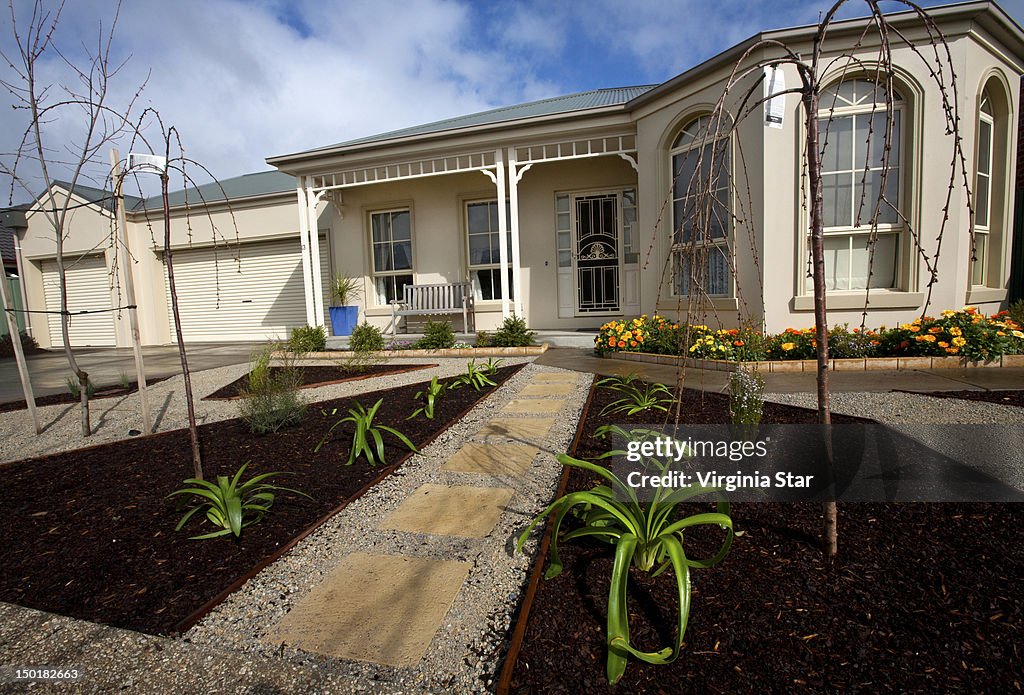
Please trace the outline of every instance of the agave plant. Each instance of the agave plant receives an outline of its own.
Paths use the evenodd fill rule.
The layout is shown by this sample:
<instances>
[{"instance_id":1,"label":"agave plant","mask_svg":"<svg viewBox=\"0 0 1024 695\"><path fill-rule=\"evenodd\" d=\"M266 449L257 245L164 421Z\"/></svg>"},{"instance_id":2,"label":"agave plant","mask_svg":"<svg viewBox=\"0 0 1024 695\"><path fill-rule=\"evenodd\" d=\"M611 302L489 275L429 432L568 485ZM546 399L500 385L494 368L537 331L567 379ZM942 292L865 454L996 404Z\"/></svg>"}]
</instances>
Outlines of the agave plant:
<instances>
[{"instance_id":1,"label":"agave plant","mask_svg":"<svg viewBox=\"0 0 1024 695\"><path fill-rule=\"evenodd\" d=\"M231 479L226 476L217 476L216 483L196 478L189 478L184 481L186 486L171 493L168 497L179 495L192 495L199 498L199 502L183 516L175 528L177 532L198 512L205 511L207 520L220 530L191 537L189 539L208 539L233 534L236 538L240 537L243 529L260 521L269 511L275 499L275 491L291 492L309 498L306 494L294 489L279 486L264 482L283 473L277 472L260 474L239 485L248 464L243 464Z\"/></svg>"},{"instance_id":2,"label":"agave plant","mask_svg":"<svg viewBox=\"0 0 1024 695\"><path fill-rule=\"evenodd\" d=\"M734 537L728 499L721 490L694 486L685 488L656 488L650 501L640 501L634 488L623 483L612 471L601 465L563 455L557 458L563 465L576 467L597 475L608 482L590 490L570 493L558 499L534 519L518 539L517 549L521 550L533 528L548 515L554 515L550 565L544 577L548 580L559 575L564 569L558 553L559 532L563 519L574 507L582 506L582 526L562 536L562 542L584 537L592 537L615 545L615 554L610 582L606 637L608 648L606 674L610 683L616 684L624 674L629 654L647 663L662 664L673 662L680 653L691 607L691 568L709 568L720 562L728 552ZM678 592L679 608L677 632L674 644L654 652L642 652L631 645L628 621L627 592L630 565L656 576L670 567L675 575ZM700 525L718 525L727 532L719 551L709 559L694 559L687 556L683 543L685 530ZM677 506L697 496L710 494L717 496L717 511L692 515L677 519ZM664 472L668 464L656 464ZM625 453L613 452L604 456Z\"/></svg>"},{"instance_id":3,"label":"agave plant","mask_svg":"<svg viewBox=\"0 0 1024 695\"><path fill-rule=\"evenodd\" d=\"M455 389L465 386L471 386L478 391L485 386L496 386L496 383L489 378L486 366L477 366L474 358L467 365L467 372L455 378L448 388Z\"/></svg>"},{"instance_id":4,"label":"agave plant","mask_svg":"<svg viewBox=\"0 0 1024 695\"><path fill-rule=\"evenodd\" d=\"M447 388L445 384L439 382L435 375L425 389L416 393L414 398L418 401L425 400L425 404L413 412L407 419L412 419L422 413L429 419L433 419L436 400L443 396Z\"/></svg>"},{"instance_id":5,"label":"agave plant","mask_svg":"<svg viewBox=\"0 0 1024 695\"><path fill-rule=\"evenodd\" d=\"M610 413L630 415L651 410L658 410L665 413L674 401L672 391L665 384L645 382L634 375L607 377L597 382L598 386L621 393L622 397L610 403L602 409L601 414Z\"/></svg>"},{"instance_id":6,"label":"agave plant","mask_svg":"<svg viewBox=\"0 0 1024 695\"><path fill-rule=\"evenodd\" d=\"M488 358L487 362L482 366L487 376L494 376L503 364L503 360L500 359L496 360L493 358Z\"/></svg>"},{"instance_id":7,"label":"agave plant","mask_svg":"<svg viewBox=\"0 0 1024 695\"><path fill-rule=\"evenodd\" d=\"M355 427L349 455L345 465L352 465L360 455L364 455L371 466L385 463L382 432L388 432L397 438L413 452L417 451L415 445L403 434L394 428L384 425L374 424L373 420L383 401L381 398L368 411L362 404L357 402L354 407L348 410L348 416L339 419L330 427L324 437L315 447L314 452L318 452L326 443L336 428L345 423L353 423ZM331 410L330 416L337 414L337 408Z\"/></svg>"}]
</instances>

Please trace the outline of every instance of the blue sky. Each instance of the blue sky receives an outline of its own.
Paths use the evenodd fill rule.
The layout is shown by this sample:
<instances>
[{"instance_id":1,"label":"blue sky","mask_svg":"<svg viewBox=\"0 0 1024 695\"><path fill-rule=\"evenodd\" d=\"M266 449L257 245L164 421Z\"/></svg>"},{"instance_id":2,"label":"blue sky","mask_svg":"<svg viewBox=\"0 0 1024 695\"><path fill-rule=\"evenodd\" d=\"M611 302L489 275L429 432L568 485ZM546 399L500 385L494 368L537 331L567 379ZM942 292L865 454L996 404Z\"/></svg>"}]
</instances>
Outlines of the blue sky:
<instances>
[{"instance_id":1,"label":"blue sky","mask_svg":"<svg viewBox=\"0 0 1024 695\"><path fill-rule=\"evenodd\" d=\"M125 0L114 45L118 56L131 58L114 83L114 102L124 103L149 74L140 105L158 107L165 121L177 125L190 155L206 164L221 179L267 168L263 158L489 108L597 88L662 82L761 30L814 23L832 3L812 0L779 2L664 0L523 0L515 2L469 0ZM114 3L110 0L69 0L56 39L69 57L80 55L82 41L94 41L101 19L107 27ZM0 96L0 157L7 158L24 126L23 115L9 109L9 95ZM49 124L47 134L55 145L75 135L77 125L72 119ZM69 80L68 68L55 58L44 65L46 78L58 83ZM1000 5L1024 24L1024 0L1007 0ZM0 22L0 48L11 51L9 21ZM864 15L866 6L858 0L849 3L844 16ZM19 22L31 7L31 0L14 0Z\"/></svg>"}]
</instances>

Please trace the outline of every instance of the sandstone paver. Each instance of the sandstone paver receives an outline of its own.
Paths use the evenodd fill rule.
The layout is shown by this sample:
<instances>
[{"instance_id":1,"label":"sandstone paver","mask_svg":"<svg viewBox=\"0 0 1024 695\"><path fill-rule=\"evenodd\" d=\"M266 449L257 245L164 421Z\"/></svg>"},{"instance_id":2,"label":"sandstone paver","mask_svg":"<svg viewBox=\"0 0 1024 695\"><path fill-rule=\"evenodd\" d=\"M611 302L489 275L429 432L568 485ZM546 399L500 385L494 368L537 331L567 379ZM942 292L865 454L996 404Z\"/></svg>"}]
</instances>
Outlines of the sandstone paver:
<instances>
[{"instance_id":1,"label":"sandstone paver","mask_svg":"<svg viewBox=\"0 0 1024 695\"><path fill-rule=\"evenodd\" d=\"M483 538L492 530L514 491L508 488L465 486L447 486L428 483L421 486L381 522L380 528L425 534L474 538Z\"/></svg>"},{"instance_id":2,"label":"sandstone paver","mask_svg":"<svg viewBox=\"0 0 1024 695\"><path fill-rule=\"evenodd\" d=\"M504 412L528 414L548 415L557 413L565 406L566 400L550 399L528 398L526 399L513 399L502 409Z\"/></svg>"},{"instance_id":3,"label":"sandstone paver","mask_svg":"<svg viewBox=\"0 0 1024 695\"><path fill-rule=\"evenodd\" d=\"M505 418L497 417L488 421L474 436L478 438L482 438L488 443L497 443L501 441L511 439L524 441L528 443L539 443L543 442L555 421L553 417L521 417Z\"/></svg>"},{"instance_id":4,"label":"sandstone paver","mask_svg":"<svg viewBox=\"0 0 1024 695\"><path fill-rule=\"evenodd\" d=\"M524 475L529 469L538 451L538 447L522 444L484 444L468 442L442 466L442 470L497 476L515 476Z\"/></svg>"},{"instance_id":5,"label":"sandstone paver","mask_svg":"<svg viewBox=\"0 0 1024 695\"><path fill-rule=\"evenodd\" d=\"M572 393L576 389L576 385L571 383L545 382L540 383L529 383L522 388L518 395L521 398L541 398L555 396L566 396Z\"/></svg>"}]
</instances>

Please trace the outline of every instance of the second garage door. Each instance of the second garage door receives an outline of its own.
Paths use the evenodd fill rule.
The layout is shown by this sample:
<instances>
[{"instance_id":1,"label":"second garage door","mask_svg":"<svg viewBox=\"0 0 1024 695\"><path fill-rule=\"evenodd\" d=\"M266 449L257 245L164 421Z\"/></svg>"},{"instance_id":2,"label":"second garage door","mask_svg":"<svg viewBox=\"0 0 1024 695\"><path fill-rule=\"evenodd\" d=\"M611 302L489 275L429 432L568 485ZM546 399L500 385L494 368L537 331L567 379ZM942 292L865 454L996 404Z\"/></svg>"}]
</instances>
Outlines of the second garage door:
<instances>
[{"instance_id":1,"label":"second garage door","mask_svg":"<svg viewBox=\"0 0 1024 695\"><path fill-rule=\"evenodd\" d=\"M65 271L68 305L68 309L72 314L69 323L69 338L71 346L114 346L116 342L113 315L111 311L111 291L109 275L103 255L65 257ZM59 278L56 261L48 260L42 263L42 276L47 312L59 312L61 308ZM55 348L63 344L60 313L51 313L47 315L51 344ZM96 312L75 315L79 311Z\"/></svg>"},{"instance_id":2,"label":"second garage door","mask_svg":"<svg viewBox=\"0 0 1024 695\"><path fill-rule=\"evenodd\" d=\"M244 244L236 247L204 248L174 252L173 261L183 335L187 342L279 339L287 337L291 328L305 324L305 305L300 244L298 238L280 241ZM170 301L169 286L164 273L171 335L174 340L174 327ZM322 248L324 259L329 258L327 250Z\"/></svg>"}]
</instances>

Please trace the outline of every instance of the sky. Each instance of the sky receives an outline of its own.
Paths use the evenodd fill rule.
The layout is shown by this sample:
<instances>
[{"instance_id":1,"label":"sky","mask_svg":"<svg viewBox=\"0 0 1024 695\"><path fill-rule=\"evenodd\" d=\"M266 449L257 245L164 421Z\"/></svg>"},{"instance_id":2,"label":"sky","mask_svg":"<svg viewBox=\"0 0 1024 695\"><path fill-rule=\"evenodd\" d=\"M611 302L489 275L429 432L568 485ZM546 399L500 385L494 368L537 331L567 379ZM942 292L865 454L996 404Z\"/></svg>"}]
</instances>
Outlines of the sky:
<instances>
[{"instance_id":1,"label":"sky","mask_svg":"<svg viewBox=\"0 0 1024 695\"><path fill-rule=\"evenodd\" d=\"M111 48L112 64L125 63L111 80L109 104L120 111L143 84L135 109L156 108L164 122L178 129L185 152L221 179L268 169L265 158L511 104L601 88L661 83L759 31L815 23L832 1L658 0L125 0L118 16ZM112 0L67 0L54 36L54 47L40 58L40 81L54 85L47 97L55 100L76 78L67 62L80 65L99 35L109 33L117 4ZM27 122L27 112L11 108L17 100L6 91L0 95L0 162L9 166ZM44 126L49 156L60 161L64 144L78 139L83 114L66 109ZM26 28L35 0L14 0L14 22L7 7L0 9L0 49L17 64L11 27ZM1024 25L1024 0L1003 0L1000 5ZM37 194L40 180L31 167L23 169L27 187ZM17 84L17 75L0 59L0 80ZM864 15L864 2L851 0L843 16ZM10 177L0 172L2 205L10 199ZM52 178L67 176L67 168L56 165ZM99 182L101 168L92 170L93 183ZM16 188L15 203L29 194ZM52 0L40 0L48 9L57 6Z\"/></svg>"}]
</instances>

